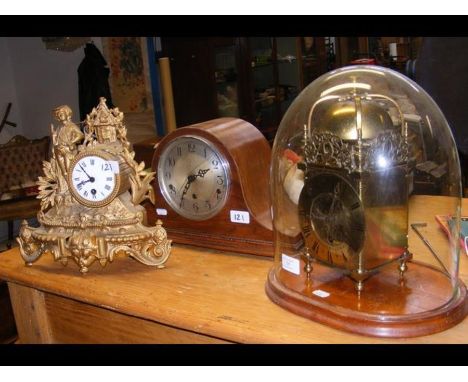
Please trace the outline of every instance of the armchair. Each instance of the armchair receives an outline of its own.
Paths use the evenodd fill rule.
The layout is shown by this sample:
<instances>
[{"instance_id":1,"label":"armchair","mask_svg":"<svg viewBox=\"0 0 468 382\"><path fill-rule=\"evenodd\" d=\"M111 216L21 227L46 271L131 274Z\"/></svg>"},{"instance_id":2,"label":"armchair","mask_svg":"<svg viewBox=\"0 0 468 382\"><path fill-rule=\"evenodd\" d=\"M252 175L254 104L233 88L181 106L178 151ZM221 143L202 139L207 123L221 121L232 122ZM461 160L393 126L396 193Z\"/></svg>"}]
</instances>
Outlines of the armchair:
<instances>
[{"instance_id":1,"label":"armchair","mask_svg":"<svg viewBox=\"0 0 468 382\"><path fill-rule=\"evenodd\" d=\"M37 179L42 173L42 162L48 158L49 154L49 143L50 139L48 136L38 139L30 140L20 135L16 135L7 143L0 145L0 220L8 220L8 243L7 245L10 249L13 238L13 224L14 220L35 217L39 208L40 202L36 197L38 190L36 184Z\"/></svg>"}]
</instances>

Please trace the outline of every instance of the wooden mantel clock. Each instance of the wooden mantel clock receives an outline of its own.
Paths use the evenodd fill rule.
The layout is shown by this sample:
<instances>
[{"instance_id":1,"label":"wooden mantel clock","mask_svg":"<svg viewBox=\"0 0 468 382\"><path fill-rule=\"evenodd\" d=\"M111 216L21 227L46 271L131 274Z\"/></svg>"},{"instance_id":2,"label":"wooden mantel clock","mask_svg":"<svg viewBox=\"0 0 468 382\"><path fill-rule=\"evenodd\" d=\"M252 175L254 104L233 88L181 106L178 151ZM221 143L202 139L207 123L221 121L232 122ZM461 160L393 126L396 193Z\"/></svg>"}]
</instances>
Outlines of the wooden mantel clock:
<instances>
[{"instance_id":1,"label":"wooden mantel clock","mask_svg":"<svg viewBox=\"0 0 468 382\"><path fill-rule=\"evenodd\" d=\"M86 273L94 262L98 260L102 267L119 255L128 255L146 265L162 267L170 255L171 243L159 219L154 227L145 226L145 209L139 204L148 198L154 203L154 195L150 183L155 174L146 172L144 162L137 163L126 137L126 128L123 122L123 113L116 108L110 110L102 97L99 104L86 118L84 132L71 121L71 109L67 106L55 108L55 115L60 124L57 129L51 127L53 147L51 160L43 162L44 175L38 180L41 209L38 214L39 228L30 227L24 220L17 240L20 247L20 253L28 266L45 253L50 253L65 266L70 259L77 263L81 273Z\"/></svg>"},{"instance_id":2,"label":"wooden mantel clock","mask_svg":"<svg viewBox=\"0 0 468 382\"><path fill-rule=\"evenodd\" d=\"M237 252L269 256L273 255L273 239L269 187L269 169L271 150L267 141L256 127L245 121L235 118L221 118L177 129L162 139L156 147L151 168L158 174L153 184L157 202L155 207L147 205L148 218L152 221L163 218L169 235L174 242Z\"/></svg>"}]
</instances>

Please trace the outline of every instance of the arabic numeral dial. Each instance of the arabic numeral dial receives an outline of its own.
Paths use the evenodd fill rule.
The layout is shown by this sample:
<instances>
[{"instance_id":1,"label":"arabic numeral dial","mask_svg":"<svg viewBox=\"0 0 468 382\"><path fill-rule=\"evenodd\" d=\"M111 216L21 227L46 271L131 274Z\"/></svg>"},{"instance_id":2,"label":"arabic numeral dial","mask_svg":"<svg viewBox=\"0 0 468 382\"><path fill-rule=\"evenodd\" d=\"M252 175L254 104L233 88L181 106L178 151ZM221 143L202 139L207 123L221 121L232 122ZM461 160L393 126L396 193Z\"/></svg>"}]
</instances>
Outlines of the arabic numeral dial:
<instances>
[{"instance_id":1,"label":"arabic numeral dial","mask_svg":"<svg viewBox=\"0 0 468 382\"><path fill-rule=\"evenodd\" d=\"M222 154L212 143L197 137L183 136L174 139L163 148L158 164L158 181L165 200L175 212L189 219L196 220L205 220L218 213L224 207L229 186L229 167L228 163Z\"/></svg>"}]
</instances>

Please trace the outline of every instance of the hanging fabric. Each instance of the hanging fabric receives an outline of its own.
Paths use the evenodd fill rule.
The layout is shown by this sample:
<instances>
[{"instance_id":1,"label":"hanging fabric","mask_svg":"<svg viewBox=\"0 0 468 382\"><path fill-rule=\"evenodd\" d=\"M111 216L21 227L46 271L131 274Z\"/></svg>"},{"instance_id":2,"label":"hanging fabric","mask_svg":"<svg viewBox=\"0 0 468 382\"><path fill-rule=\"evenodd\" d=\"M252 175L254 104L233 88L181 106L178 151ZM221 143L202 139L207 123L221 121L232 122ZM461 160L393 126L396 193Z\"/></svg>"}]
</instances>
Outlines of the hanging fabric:
<instances>
[{"instance_id":1,"label":"hanging fabric","mask_svg":"<svg viewBox=\"0 0 468 382\"><path fill-rule=\"evenodd\" d=\"M78 68L79 98L80 120L83 121L95 105L99 103L99 98L102 97L106 98L108 107L114 107L111 96L110 88L108 79L110 71L106 61L101 53L94 43L87 43L84 49L85 56Z\"/></svg>"}]
</instances>

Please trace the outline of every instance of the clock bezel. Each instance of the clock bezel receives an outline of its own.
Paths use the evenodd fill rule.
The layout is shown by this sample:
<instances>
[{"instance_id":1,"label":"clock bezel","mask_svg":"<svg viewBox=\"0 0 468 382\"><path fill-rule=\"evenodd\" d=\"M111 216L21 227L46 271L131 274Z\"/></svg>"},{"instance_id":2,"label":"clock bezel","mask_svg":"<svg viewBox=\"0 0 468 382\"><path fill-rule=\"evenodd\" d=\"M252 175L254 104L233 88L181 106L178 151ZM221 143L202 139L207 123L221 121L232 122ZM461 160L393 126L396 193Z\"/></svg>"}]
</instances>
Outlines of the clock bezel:
<instances>
[{"instance_id":1,"label":"clock bezel","mask_svg":"<svg viewBox=\"0 0 468 382\"><path fill-rule=\"evenodd\" d=\"M82 197L77 191L74 186L72 177L73 169L81 159L91 156L96 156L101 158L107 161L115 161L115 158L111 155L107 153L103 152L99 150L88 150L80 153L74 158L70 165L67 177L68 184L72 197L76 200L81 204L91 208L97 208L105 206L113 201L117 195L118 195L121 183L120 168L118 173L114 173L114 188L111 194L110 194L104 199L100 201L91 201Z\"/></svg>"},{"instance_id":2,"label":"clock bezel","mask_svg":"<svg viewBox=\"0 0 468 382\"><path fill-rule=\"evenodd\" d=\"M165 144L161 151L157 169L157 177L159 188L164 199L174 212L182 217L192 221L205 221L220 213L226 205L231 187L231 174L229 162L220 150L216 146L213 142L203 137L188 133L190 134L179 135ZM175 203L168 190L167 185L164 180L163 175L164 164L167 156L172 147L177 144L177 142L188 138L198 140L210 148L217 156L220 160L226 182L225 190L222 201L208 214L204 214L200 216L195 214L188 214Z\"/></svg>"}]
</instances>

